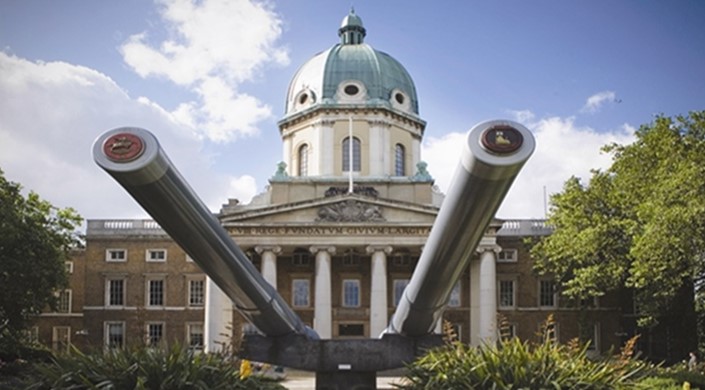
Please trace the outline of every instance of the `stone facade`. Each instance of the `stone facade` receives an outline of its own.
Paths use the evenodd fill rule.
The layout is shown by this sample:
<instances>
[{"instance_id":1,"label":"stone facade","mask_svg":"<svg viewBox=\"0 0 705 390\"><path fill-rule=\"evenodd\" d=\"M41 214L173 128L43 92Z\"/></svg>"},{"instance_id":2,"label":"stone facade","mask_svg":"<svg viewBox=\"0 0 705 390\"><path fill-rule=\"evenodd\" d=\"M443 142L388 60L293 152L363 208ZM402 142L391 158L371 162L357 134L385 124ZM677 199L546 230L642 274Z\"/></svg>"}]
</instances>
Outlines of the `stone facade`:
<instances>
[{"instance_id":1,"label":"stone facade","mask_svg":"<svg viewBox=\"0 0 705 390\"><path fill-rule=\"evenodd\" d=\"M202 331L205 323L203 301L190 302L190 281L205 281L206 277L178 246L150 220L114 221L89 220L86 249L72 254L71 301L69 313L45 313L37 321L37 335L39 340L58 349L65 348L67 341L80 348L102 347L109 343L108 324L124 324L124 345L149 342L149 324L162 324L162 342L192 343L190 330ZM500 332L508 332L523 339L533 339L550 314L554 317L557 341L566 342L574 338L590 339L595 345L595 351L604 351L623 342L622 310L615 296L604 297L582 309L556 295L553 306L542 304L541 279L532 270L532 262L525 239L538 237L551 232L538 221L497 221L500 226L496 241L500 249L496 263L498 304L497 317ZM410 279L423 245L400 245L372 246L362 243L372 239L366 235L359 240L350 234L346 239L338 238L325 249L331 253L331 272L330 297L332 338L366 338L379 336L371 331L372 300L372 258L377 251L384 253L386 294L386 314L389 319L395 309L395 300L399 298L398 284ZM306 324L314 328L317 297L314 293L316 278L316 255L311 249L312 244L331 240L325 239L326 228L319 227L319 236L306 229L301 230L302 235L308 233L308 244L254 245L253 241L274 241L267 234L233 237L237 243L241 237L250 242L242 247L258 269L263 269L263 258L268 250L276 252L276 285L279 292ZM473 334L471 312L471 274L469 266L463 273L443 318L453 325L462 341L471 343ZM125 280L123 305L111 305L109 287L112 279ZM163 305L149 305L150 280L164 280ZM344 281L359 281L358 305L346 305ZM513 306L503 306L501 294L506 293L500 285L504 281L513 281ZM295 285L303 280L309 287L307 299L295 301ZM124 249L126 258L115 261L109 260L109 252ZM149 252L165 250L166 259L150 260ZM280 227L259 226L254 232L278 232ZM388 243L400 242L399 238L391 234L378 234ZM357 230L366 231L359 226L338 226L346 232ZM235 313L231 325L238 325L242 322ZM534 231L515 227L537 225ZM419 235L419 242L423 242L424 235ZM368 227L376 235L380 232ZM227 342L222 336L219 342Z\"/></svg>"}]
</instances>

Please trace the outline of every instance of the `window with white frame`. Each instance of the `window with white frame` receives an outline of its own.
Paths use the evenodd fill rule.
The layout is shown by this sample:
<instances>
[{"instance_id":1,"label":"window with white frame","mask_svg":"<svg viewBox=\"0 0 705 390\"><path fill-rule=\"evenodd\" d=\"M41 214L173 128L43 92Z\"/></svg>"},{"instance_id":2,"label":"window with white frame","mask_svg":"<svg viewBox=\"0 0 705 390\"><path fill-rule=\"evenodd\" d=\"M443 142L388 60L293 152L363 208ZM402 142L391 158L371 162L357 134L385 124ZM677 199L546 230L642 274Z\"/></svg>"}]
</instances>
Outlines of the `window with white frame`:
<instances>
[{"instance_id":1,"label":"window with white frame","mask_svg":"<svg viewBox=\"0 0 705 390\"><path fill-rule=\"evenodd\" d=\"M515 308L515 280L499 280L498 282L499 286L498 291L498 306L501 308Z\"/></svg>"},{"instance_id":2,"label":"window with white frame","mask_svg":"<svg viewBox=\"0 0 705 390\"><path fill-rule=\"evenodd\" d=\"M165 262L167 259L167 251L164 249L150 249L146 250L146 261L151 262Z\"/></svg>"},{"instance_id":3,"label":"window with white frame","mask_svg":"<svg viewBox=\"0 0 705 390\"><path fill-rule=\"evenodd\" d=\"M165 303L165 279L151 279L147 281L147 306L163 306Z\"/></svg>"},{"instance_id":4,"label":"window with white frame","mask_svg":"<svg viewBox=\"0 0 705 390\"><path fill-rule=\"evenodd\" d=\"M66 289L58 292L57 297L58 297L56 310L57 313L71 313L72 305L72 289Z\"/></svg>"},{"instance_id":5,"label":"window with white frame","mask_svg":"<svg viewBox=\"0 0 705 390\"><path fill-rule=\"evenodd\" d=\"M204 329L202 323L190 323L186 325L187 327L187 340L189 348L198 350L202 350L204 346Z\"/></svg>"},{"instance_id":6,"label":"window with white frame","mask_svg":"<svg viewBox=\"0 0 705 390\"><path fill-rule=\"evenodd\" d=\"M125 249L106 249L106 261L111 262L123 262L127 261L127 250Z\"/></svg>"},{"instance_id":7,"label":"window with white frame","mask_svg":"<svg viewBox=\"0 0 705 390\"><path fill-rule=\"evenodd\" d=\"M343 307L360 307L360 279L344 279L343 282Z\"/></svg>"},{"instance_id":8,"label":"window with white frame","mask_svg":"<svg viewBox=\"0 0 705 390\"><path fill-rule=\"evenodd\" d=\"M124 347L125 343L125 322L105 322L105 329L104 333L105 337L104 341L106 347L111 348L120 348Z\"/></svg>"},{"instance_id":9,"label":"window with white frame","mask_svg":"<svg viewBox=\"0 0 705 390\"><path fill-rule=\"evenodd\" d=\"M74 270L74 262L72 261L65 261L65 265L66 273L69 274L73 274Z\"/></svg>"},{"instance_id":10,"label":"window with white frame","mask_svg":"<svg viewBox=\"0 0 705 390\"><path fill-rule=\"evenodd\" d=\"M124 278L107 278L106 281L106 306L124 306L125 304L126 282Z\"/></svg>"},{"instance_id":11,"label":"window with white frame","mask_svg":"<svg viewBox=\"0 0 705 390\"><path fill-rule=\"evenodd\" d=\"M405 165L405 150L404 146L400 144L395 144L395 176L405 176L406 172Z\"/></svg>"},{"instance_id":12,"label":"window with white frame","mask_svg":"<svg viewBox=\"0 0 705 390\"><path fill-rule=\"evenodd\" d=\"M39 341L39 327L37 326L32 326L32 327L23 331L24 341L29 344L32 343L38 343Z\"/></svg>"},{"instance_id":13,"label":"window with white frame","mask_svg":"<svg viewBox=\"0 0 705 390\"><path fill-rule=\"evenodd\" d=\"M310 279L292 279L292 307L310 307Z\"/></svg>"},{"instance_id":14,"label":"window with white frame","mask_svg":"<svg viewBox=\"0 0 705 390\"><path fill-rule=\"evenodd\" d=\"M52 329L52 349L55 351L67 352L71 341L71 326L54 326Z\"/></svg>"},{"instance_id":15,"label":"window with white frame","mask_svg":"<svg viewBox=\"0 0 705 390\"><path fill-rule=\"evenodd\" d=\"M151 322L146 325L146 340L148 346L155 346L159 345L164 338L164 322Z\"/></svg>"},{"instance_id":16,"label":"window with white frame","mask_svg":"<svg viewBox=\"0 0 705 390\"><path fill-rule=\"evenodd\" d=\"M308 158L309 148L307 144L303 144L305 145L300 146L298 152L298 172L299 176L303 177L308 175Z\"/></svg>"},{"instance_id":17,"label":"window with white frame","mask_svg":"<svg viewBox=\"0 0 705 390\"><path fill-rule=\"evenodd\" d=\"M546 308L554 308L557 302L556 283L552 280L539 280L539 306Z\"/></svg>"},{"instance_id":18,"label":"window with white frame","mask_svg":"<svg viewBox=\"0 0 705 390\"><path fill-rule=\"evenodd\" d=\"M409 283L409 279L394 279L393 282L393 305L396 307L401 299L403 295L404 290L408 284Z\"/></svg>"},{"instance_id":19,"label":"window with white frame","mask_svg":"<svg viewBox=\"0 0 705 390\"><path fill-rule=\"evenodd\" d=\"M352 152L353 163L352 164L352 171L357 172L361 172L361 144L358 138L353 137ZM346 137L342 143L342 168L343 172L350 172L350 137Z\"/></svg>"},{"instance_id":20,"label":"window with white frame","mask_svg":"<svg viewBox=\"0 0 705 390\"><path fill-rule=\"evenodd\" d=\"M188 298L189 306L203 306L205 299L205 280L202 279L198 280L189 280L189 294Z\"/></svg>"},{"instance_id":21,"label":"window with white frame","mask_svg":"<svg viewBox=\"0 0 705 390\"><path fill-rule=\"evenodd\" d=\"M539 323L538 330L539 328L538 334L542 336L546 340L550 341L557 344L560 340L560 324L556 321L550 322L544 321Z\"/></svg>"},{"instance_id":22,"label":"window with white frame","mask_svg":"<svg viewBox=\"0 0 705 390\"><path fill-rule=\"evenodd\" d=\"M449 307L460 307L461 305L461 282L462 281L458 280L451 291L451 293L448 304Z\"/></svg>"},{"instance_id":23,"label":"window with white frame","mask_svg":"<svg viewBox=\"0 0 705 390\"><path fill-rule=\"evenodd\" d=\"M497 255L497 261L500 262L517 262L518 258L518 251L515 249L502 249Z\"/></svg>"}]
</instances>

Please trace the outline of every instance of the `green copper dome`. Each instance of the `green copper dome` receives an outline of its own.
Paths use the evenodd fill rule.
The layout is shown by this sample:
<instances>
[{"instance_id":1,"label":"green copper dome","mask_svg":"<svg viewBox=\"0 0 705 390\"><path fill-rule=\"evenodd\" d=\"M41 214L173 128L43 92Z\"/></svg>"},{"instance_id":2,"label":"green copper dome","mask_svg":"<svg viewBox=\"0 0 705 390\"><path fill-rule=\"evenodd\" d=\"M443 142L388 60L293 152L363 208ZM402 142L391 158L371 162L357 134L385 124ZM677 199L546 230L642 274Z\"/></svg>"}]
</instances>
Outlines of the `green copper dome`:
<instances>
[{"instance_id":1,"label":"green copper dome","mask_svg":"<svg viewBox=\"0 0 705 390\"><path fill-rule=\"evenodd\" d=\"M344 18L338 31L341 41L329 49L316 55L301 66L291 81L287 95L285 120L298 113L321 107L351 106L382 107L418 118L418 102L414 82L404 67L396 60L386 53L376 50L364 42L366 31L360 17L353 10Z\"/></svg>"}]
</instances>

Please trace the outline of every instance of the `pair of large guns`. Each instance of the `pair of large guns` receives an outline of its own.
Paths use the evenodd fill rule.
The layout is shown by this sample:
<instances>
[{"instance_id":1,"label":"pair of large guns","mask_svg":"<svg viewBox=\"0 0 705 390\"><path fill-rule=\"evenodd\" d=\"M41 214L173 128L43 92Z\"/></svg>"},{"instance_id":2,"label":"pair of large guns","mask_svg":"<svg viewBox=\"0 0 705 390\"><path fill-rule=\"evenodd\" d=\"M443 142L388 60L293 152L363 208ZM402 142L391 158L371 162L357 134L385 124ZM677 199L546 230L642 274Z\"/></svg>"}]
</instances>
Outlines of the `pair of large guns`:
<instances>
[{"instance_id":1,"label":"pair of large guns","mask_svg":"<svg viewBox=\"0 0 705 390\"><path fill-rule=\"evenodd\" d=\"M318 335L302 321L277 292L263 277L179 173L151 133L139 128L125 127L106 132L95 141L92 151L95 161L127 190L133 197L183 249L233 302L242 315L270 340L295 335L297 339L318 340ZM459 164L411 279L385 333L410 338L422 338L432 333L446 306L453 287L470 261L475 250L516 176L535 148L533 135L523 126L513 121L483 121L468 133ZM272 358L275 362L280 364L288 359Z\"/></svg>"}]
</instances>

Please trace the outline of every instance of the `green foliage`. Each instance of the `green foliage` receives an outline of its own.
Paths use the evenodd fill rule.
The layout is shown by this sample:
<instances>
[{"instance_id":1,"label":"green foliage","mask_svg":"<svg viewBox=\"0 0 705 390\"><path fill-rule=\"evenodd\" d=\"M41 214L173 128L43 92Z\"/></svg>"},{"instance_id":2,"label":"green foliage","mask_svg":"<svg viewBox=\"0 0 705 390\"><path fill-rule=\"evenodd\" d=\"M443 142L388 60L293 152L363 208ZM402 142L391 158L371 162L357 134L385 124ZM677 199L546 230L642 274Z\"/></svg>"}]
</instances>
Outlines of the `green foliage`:
<instances>
[{"instance_id":1,"label":"green foliage","mask_svg":"<svg viewBox=\"0 0 705 390\"><path fill-rule=\"evenodd\" d=\"M618 358L593 361L586 356L587 345L577 348L559 345L549 341L535 344L513 338L499 342L498 346L485 345L478 348L469 347L459 343L452 344L433 350L412 364L406 377L406 383L397 386L402 389L412 390L421 389L605 389L629 388L639 379L646 368L645 364L635 360Z\"/></svg>"},{"instance_id":2,"label":"green foliage","mask_svg":"<svg viewBox=\"0 0 705 390\"><path fill-rule=\"evenodd\" d=\"M671 378L657 377L647 377L637 383L636 386L637 389L650 390L682 390L682 386L676 380Z\"/></svg>"},{"instance_id":3,"label":"green foliage","mask_svg":"<svg viewBox=\"0 0 705 390\"><path fill-rule=\"evenodd\" d=\"M701 362L696 371L690 371L686 363L684 362L673 366L665 368L657 368L652 375L662 378L667 378L681 384L687 382L690 384L692 389L701 389L705 390L705 366Z\"/></svg>"},{"instance_id":4,"label":"green foliage","mask_svg":"<svg viewBox=\"0 0 705 390\"><path fill-rule=\"evenodd\" d=\"M241 379L239 372L239 361L227 355L199 353L179 345L167 349L144 347L129 349L113 349L104 353L86 354L74 350L71 354L57 357L51 364L38 365L36 369L37 381L31 385L29 389L210 389L284 389L278 383L256 376Z\"/></svg>"},{"instance_id":5,"label":"green foliage","mask_svg":"<svg viewBox=\"0 0 705 390\"><path fill-rule=\"evenodd\" d=\"M705 163L705 111L675 118L658 117L654 122L643 126L636 132L636 140L630 145L609 145L603 149L613 155L613 165L605 171L594 171L587 186L574 176L566 182L562 192L551 197L551 210L548 223L555 228L554 232L532 248L532 255L536 260L536 270L542 274L553 274L561 285L562 293L577 300L592 298L622 287L634 289L640 313L642 326L653 325L683 289L693 285L701 289L705 286Z\"/></svg>"},{"instance_id":6,"label":"green foliage","mask_svg":"<svg viewBox=\"0 0 705 390\"><path fill-rule=\"evenodd\" d=\"M18 357L18 352L21 348L22 333L31 318L47 307L54 307L56 303L56 291L66 286L67 280L64 262L70 249L78 243L75 228L81 223L81 219L72 208L58 209L42 199L34 192L30 192L26 198L22 194L20 184L7 181L0 169L0 285L2 289L0 296L0 344L3 348L0 352L0 358L8 360Z\"/></svg>"}]
</instances>

